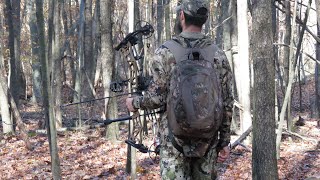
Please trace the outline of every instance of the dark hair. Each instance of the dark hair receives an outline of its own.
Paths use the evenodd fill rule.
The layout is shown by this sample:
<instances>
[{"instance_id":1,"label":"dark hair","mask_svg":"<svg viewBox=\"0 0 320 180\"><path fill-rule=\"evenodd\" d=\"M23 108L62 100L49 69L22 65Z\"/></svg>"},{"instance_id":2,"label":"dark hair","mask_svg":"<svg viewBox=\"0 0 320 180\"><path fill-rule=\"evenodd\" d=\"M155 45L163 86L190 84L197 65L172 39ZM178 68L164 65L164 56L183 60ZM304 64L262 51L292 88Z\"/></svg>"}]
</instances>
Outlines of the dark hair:
<instances>
[{"instance_id":1,"label":"dark hair","mask_svg":"<svg viewBox=\"0 0 320 180\"><path fill-rule=\"evenodd\" d=\"M189 15L186 13L184 13L185 18L185 22L186 26L193 25L194 25L201 28L205 23L207 19L207 17L197 17Z\"/></svg>"}]
</instances>

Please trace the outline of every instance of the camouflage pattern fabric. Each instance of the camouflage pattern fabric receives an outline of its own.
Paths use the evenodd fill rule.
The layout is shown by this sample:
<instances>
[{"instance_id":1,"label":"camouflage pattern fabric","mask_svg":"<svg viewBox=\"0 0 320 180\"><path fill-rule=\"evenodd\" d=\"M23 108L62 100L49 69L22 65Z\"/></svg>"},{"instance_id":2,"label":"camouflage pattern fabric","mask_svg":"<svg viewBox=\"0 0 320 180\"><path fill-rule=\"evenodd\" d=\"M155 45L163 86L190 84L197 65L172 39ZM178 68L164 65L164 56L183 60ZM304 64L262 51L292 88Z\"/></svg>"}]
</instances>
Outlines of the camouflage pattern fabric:
<instances>
[{"instance_id":1,"label":"camouflage pattern fabric","mask_svg":"<svg viewBox=\"0 0 320 180\"><path fill-rule=\"evenodd\" d=\"M166 112L162 114L159 120L159 127L158 134L160 138L161 147L160 154L160 159L161 175L162 179L215 179L216 176L214 168L217 156L217 150L228 145L230 141L230 127L232 116L233 101L232 84L232 74L230 66L225 54L222 50L218 49L215 55L215 67L220 74L220 80L222 88L222 93L224 112L224 117L221 125L219 128L219 134L213 140L212 146L204 158L191 158L183 157L179 151L175 149L170 141L167 118L167 114ZM150 61L150 72L153 76L153 80L149 86L148 91L142 96L134 98L133 105L135 108L148 109L153 109L165 106L167 101L167 96L170 84L170 80L171 74L175 67L175 60L173 55L165 46L160 46L156 51L155 56ZM203 48L208 46L213 43L212 40L201 33L183 32L178 36L173 39L177 41L184 47L192 47ZM190 140L196 143L202 143L198 140Z\"/></svg>"},{"instance_id":2,"label":"camouflage pattern fabric","mask_svg":"<svg viewBox=\"0 0 320 180\"><path fill-rule=\"evenodd\" d=\"M208 17L208 14L209 4L207 0L182 0L176 10L182 10L189 15L193 16L194 17Z\"/></svg>"}]
</instances>

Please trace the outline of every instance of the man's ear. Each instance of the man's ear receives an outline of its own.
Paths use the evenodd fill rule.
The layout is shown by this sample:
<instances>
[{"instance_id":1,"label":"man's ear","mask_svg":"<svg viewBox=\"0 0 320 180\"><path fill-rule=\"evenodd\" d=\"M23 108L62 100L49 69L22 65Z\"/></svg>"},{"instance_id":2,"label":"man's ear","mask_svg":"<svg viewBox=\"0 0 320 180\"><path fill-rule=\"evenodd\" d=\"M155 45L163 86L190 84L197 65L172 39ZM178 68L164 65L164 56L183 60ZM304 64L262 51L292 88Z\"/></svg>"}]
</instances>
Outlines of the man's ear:
<instances>
[{"instance_id":1,"label":"man's ear","mask_svg":"<svg viewBox=\"0 0 320 180\"><path fill-rule=\"evenodd\" d=\"M184 12L182 11L180 11L180 19L181 21L185 20Z\"/></svg>"}]
</instances>

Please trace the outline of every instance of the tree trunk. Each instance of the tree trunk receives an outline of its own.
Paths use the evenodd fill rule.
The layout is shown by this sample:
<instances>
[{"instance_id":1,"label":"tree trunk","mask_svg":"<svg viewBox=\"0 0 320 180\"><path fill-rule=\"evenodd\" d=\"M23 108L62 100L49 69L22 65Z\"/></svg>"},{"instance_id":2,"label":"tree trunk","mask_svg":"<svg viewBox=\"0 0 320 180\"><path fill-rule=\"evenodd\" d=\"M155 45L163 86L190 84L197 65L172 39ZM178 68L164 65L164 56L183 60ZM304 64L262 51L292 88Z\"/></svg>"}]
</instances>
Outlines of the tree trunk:
<instances>
[{"instance_id":1,"label":"tree trunk","mask_svg":"<svg viewBox=\"0 0 320 180\"><path fill-rule=\"evenodd\" d=\"M234 35L236 39L237 37L237 29L233 28L237 26L236 17L236 0L226 0L222 5L222 10L223 14L222 15L222 19L224 19L231 18L228 20L222 25L223 29L223 47L230 65L231 65L232 70L234 73L233 64L233 52L234 54L233 48L234 50L232 38ZM232 121L231 128L232 132L236 132L238 131L238 127L237 120L235 117L235 112ZM233 87L233 92L235 92L236 87Z\"/></svg>"},{"instance_id":2,"label":"tree trunk","mask_svg":"<svg viewBox=\"0 0 320 180\"><path fill-rule=\"evenodd\" d=\"M9 109L9 103L7 95L6 97L7 92L3 92L6 91L8 89L7 87L3 88L1 86L0 91L0 103L2 104L1 107L1 117L2 121L3 131L4 134L9 133L14 133L13 124L11 117L11 115ZM2 55L2 53L0 56L0 60ZM4 84L4 82L1 82L1 84ZM3 69L4 68L2 66L1 69ZM3 70L1 71L4 72ZM0 49L1 51L1 47Z\"/></svg>"},{"instance_id":3,"label":"tree trunk","mask_svg":"<svg viewBox=\"0 0 320 180\"><path fill-rule=\"evenodd\" d=\"M22 63L20 58L21 50L21 41L20 43L21 37L21 25L20 16L21 0L11 0L12 10L13 21L14 37L14 48L15 62L16 66L17 80L18 84L15 85L17 86L12 86L17 89L18 93L18 99L21 95L21 97L25 97L25 93L26 83L24 74L22 68ZM19 107L19 100L18 102L16 98L15 101L16 102L18 107Z\"/></svg>"},{"instance_id":4,"label":"tree trunk","mask_svg":"<svg viewBox=\"0 0 320 180\"><path fill-rule=\"evenodd\" d=\"M104 95L106 97L115 95L110 90L110 84L112 80L112 77L115 73L115 62L113 46L112 33L112 2L108 0L100 0L101 26L101 54L103 79ZM110 100L106 99L105 102L105 109L104 113L105 113L107 119L115 119L117 116L117 108L113 108L118 105L116 105L116 98L111 98ZM116 122L107 126L108 139L115 141L117 136L117 129L118 127Z\"/></svg>"},{"instance_id":5,"label":"tree trunk","mask_svg":"<svg viewBox=\"0 0 320 180\"><path fill-rule=\"evenodd\" d=\"M164 0L157 0L157 19L156 17L157 21L157 47L161 44L163 43L163 33L164 27L163 29L164 25L164 9L163 4L164 6Z\"/></svg>"},{"instance_id":6,"label":"tree trunk","mask_svg":"<svg viewBox=\"0 0 320 180\"><path fill-rule=\"evenodd\" d=\"M278 14L277 10L275 6L272 6L272 26L273 32L274 42L278 42L279 38L279 29ZM281 89L279 90L283 89L283 82L280 68L279 57L278 52L279 54L279 49L278 45L273 47L274 51L275 69L276 70L277 78L277 82L280 82L280 84ZM277 94L278 85L279 83L276 83L275 88L275 118L277 122L279 119L279 115L278 92Z\"/></svg>"},{"instance_id":7,"label":"tree trunk","mask_svg":"<svg viewBox=\"0 0 320 180\"><path fill-rule=\"evenodd\" d=\"M231 49L232 59L229 59L233 72L234 72L234 70L235 62L239 61L238 48L238 38L237 11L237 0L232 0L230 1L231 5L231 10L230 14L232 14L232 18L230 20L230 25L231 45ZM234 111L232 121L232 128L234 132L236 132L240 129L238 127L239 121L238 117L237 119L237 114L239 114L240 110L239 108L235 108L235 105L233 109ZM235 82L236 78L235 77L235 73L233 73L233 82L234 80L233 86L235 97L238 97L236 84Z\"/></svg>"},{"instance_id":8,"label":"tree trunk","mask_svg":"<svg viewBox=\"0 0 320 180\"><path fill-rule=\"evenodd\" d=\"M314 113L312 113L316 115L316 118L319 118L320 116L320 66L317 62L316 64L315 75L316 98L315 102L316 106L315 110L316 112ZM320 35L320 0L316 0L317 18L317 32L319 37ZM316 59L319 60L320 60L320 42L317 42L316 45L316 55L317 55ZM318 120L318 125L320 128L320 120Z\"/></svg>"},{"instance_id":9,"label":"tree trunk","mask_svg":"<svg viewBox=\"0 0 320 180\"><path fill-rule=\"evenodd\" d=\"M232 54L231 33L231 27L232 29L231 21L229 20L222 25L223 31L223 44L224 50L226 54L227 58L229 61L229 63L232 62ZM225 0L223 4L222 2L222 8L221 6L222 12L222 19L226 19L231 16L232 16L232 8L234 8L236 7L233 7L232 0ZM235 13L234 16L236 16Z\"/></svg>"},{"instance_id":10,"label":"tree trunk","mask_svg":"<svg viewBox=\"0 0 320 180\"><path fill-rule=\"evenodd\" d=\"M126 168L126 172L131 174L131 179L136 179L136 149L128 145L127 148L127 157ZM134 0L128 0L128 5L129 27L129 32L133 32L134 30L135 13L134 12ZM133 131L132 122L129 122L129 134ZM129 90L130 88L130 83L129 85ZM130 90L129 91L130 93Z\"/></svg>"},{"instance_id":11,"label":"tree trunk","mask_svg":"<svg viewBox=\"0 0 320 180\"><path fill-rule=\"evenodd\" d=\"M13 23L14 25L13 19L13 15L12 11L13 11L12 7L11 2L10 0L6 0L5 10L6 12L6 16L8 27L8 46L10 54L9 56L10 58L10 63L9 61L10 66L9 73L8 78L9 76L9 88L13 96L14 100L18 105L19 99L19 94L20 92L18 78L18 71L15 58L16 58L15 53L15 39L14 28ZM13 128L15 131L15 119L12 120Z\"/></svg>"},{"instance_id":12,"label":"tree trunk","mask_svg":"<svg viewBox=\"0 0 320 180\"><path fill-rule=\"evenodd\" d=\"M94 11L93 22L93 36L94 46L93 55L96 62L95 68L94 81L94 87L98 86L99 82L101 78L102 73L101 50L101 33L100 29L101 21L100 15L101 17L100 8L100 0L97 0L96 2L96 6Z\"/></svg>"},{"instance_id":13,"label":"tree trunk","mask_svg":"<svg viewBox=\"0 0 320 180\"><path fill-rule=\"evenodd\" d=\"M284 1L285 9L285 16L286 14L285 21L285 29L284 40L284 44L290 45L291 41L292 32L291 17L291 5L290 1ZM283 46L283 55L282 60L284 68L283 75L284 73L284 86L286 86L288 82L289 77L289 73L290 49L288 46ZM285 90L281 91L284 92L284 91Z\"/></svg>"},{"instance_id":14,"label":"tree trunk","mask_svg":"<svg viewBox=\"0 0 320 180\"><path fill-rule=\"evenodd\" d=\"M272 21L272 0L262 0L254 5L252 12L252 45L251 50L254 68L254 90L253 90L255 102L254 103L253 139L252 166L252 180L261 180L278 179L278 175L276 155L276 141L275 130L276 126L275 122L275 83L274 79L275 73L275 69L273 55L273 44Z\"/></svg>"},{"instance_id":15,"label":"tree trunk","mask_svg":"<svg viewBox=\"0 0 320 180\"><path fill-rule=\"evenodd\" d=\"M0 94L1 112L1 116L3 131L3 133L14 133L13 124L10 113L9 107L9 103L6 91L9 88L7 87L4 88L0 87ZM3 51L3 28L1 27L4 27L2 10L3 8L1 3L0 6L0 69L1 75L3 75L5 77L6 73L4 69L5 69L3 54L2 55ZM1 82L1 84L4 84L4 82ZM5 80L7 78L2 78Z\"/></svg>"},{"instance_id":16,"label":"tree trunk","mask_svg":"<svg viewBox=\"0 0 320 180\"><path fill-rule=\"evenodd\" d=\"M250 68L249 59L249 41L248 24L247 13L248 11L247 6L247 2L242 0L237 0L238 29L238 34L240 34L237 41L242 43L238 45L239 60L234 62L235 64L234 70L235 74L238 95L240 104L243 106L243 110L240 111L241 133L245 132L252 124L251 114L250 101L250 76L249 71L250 73L249 66Z\"/></svg>"},{"instance_id":17,"label":"tree trunk","mask_svg":"<svg viewBox=\"0 0 320 180\"><path fill-rule=\"evenodd\" d=\"M31 101L34 103L38 103L42 102L42 94L40 65L39 58L39 53L38 34L38 30L36 22L36 18L35 5L34 6L35 0L30 0L27 6L29 19L30 37L30 45L32 50L31 52L32 56L32 60L31 61L33 73L32 72L33 88Z\"/></svg>"},{"instance_id":18,"label":"tree trunk","mask_svg":"<svg viewBox=\"0 0 320 180\"><path fill-rule=\"evenodd\" d=\"M170 14L171 10L170 12L170 0L164 0L166 1L165 3L165 7L164 5L165 9L165 33L166 37L165 41L170 40L171 38L171 33L170 18L171 20Z\"/></svg>"},{"instance_id":19,"label":"tree trunk","mask_svg":"<svg viewBox=\"0 0 320 180\"><path fill-rule=\"evenodd\" d=\"M51 159L51 169L54 180L61 179L61 173L60 164L57 145L56 132L54 117L51 89L50 85L49 70L48 63L46 55L45 32L44 22L43 5L43 0L36 0L36 11L37 21L39 33L40 57L39 58L41 62L42 72L43 102L45 114L45 118L47 125L48 138L49 142ZM55 0L50 0L54 5Z\"/></svg>"},{"instance_id":20,"label":"tree trunk","mask_svg":"<svg viewBox=\"0 0 320 180\"><path fill-rule=\"evenodd\" d=\"M94 98L94 94L90 86L93 86L96 61L93 57L93 49L92 28L92 18L93 20L92 13L92 0L85 0L85 13L84 34L84 61L84 65L81 70L82 74L82 80L81 84L83 88L82 92L85 99L92 99ZM87 79L86 72L88 76L88 78Z\"/></svg>"},{"instance_id":21,"label":"tree trunk","mask_svg":"<svg viewBox=\"0 0 320 180\"><path fill-rule=\"evenodd\" d=\"M79 13L80 13L79 23L78 30L78 39L77 52L76 71L75 88L74 88L76 92L74 96L74 102L81 102L82 100L82 85L81 83L83 78L82 69L84 65L84 25L85 21L84 17L85 11L85 0L81 0ZM79 117L78 123L77 125L81 127L82 123L81 118L81 105L79 104L77 108L78 108L78 119Z\"/></svg>"},{"instance_id":22,"label":"tree trunk","mask_svg":"<svg viewBox=\"0 0 320 180\"><path fill-rule=\"evenodd\" d=\"M61 0L55 0L53 6L51 7L52 9L51 13L53 14L52 25L51 30L49 27L49 31L52 31L52 50L51 48L52 54L52 59L49 59L50 62L52 62L52 68L54 69L50 70L50 71L52 75L53 79L51 83L52 85L52 89L54 100L53 98L54 106L54 116L57 129L62 127L62 116L60 107L61 103L61 96L62 78L61 73L62 75L61 66L61 52L60 35L61 25L60 21L61 13Z\"/></svg>"},{"instance_id":23,"label":"tree trunk","mask_svg":"<svg viewBox=\"0 0 320 180\"><path fill-rule=\"evenodd\" d=\"M215 3L210 0L208 0L209 9L209 13L208 18L205 24L205 31L204 29L205 34L210 35L212 34L210 34L211 28L211 24L213 20L212 19L211 14L212 16L212 11L210 9L212 5L212 3Z\"/></svg>"},{"instance_id":24,"label":"tree trunk","mask_svg":"<svg viewBox=\"0 0 320 180\"><path fill-rule=\"evenodd\" d=\"M223 17L225 13L223 11L224 5L227 5L225 4L220 2L219 4L215 2L214 3L214 4L212 12L214 13L213 16L214 16L216 20L216 24L220 25L224 20ZM223 37L223 26L217 26L219 27L215 27L216 31L213 36L214 38L215 36L215 43L216 43L218 47L222 48L223 42L222 43Z\"/></svg>"}]
</instances>

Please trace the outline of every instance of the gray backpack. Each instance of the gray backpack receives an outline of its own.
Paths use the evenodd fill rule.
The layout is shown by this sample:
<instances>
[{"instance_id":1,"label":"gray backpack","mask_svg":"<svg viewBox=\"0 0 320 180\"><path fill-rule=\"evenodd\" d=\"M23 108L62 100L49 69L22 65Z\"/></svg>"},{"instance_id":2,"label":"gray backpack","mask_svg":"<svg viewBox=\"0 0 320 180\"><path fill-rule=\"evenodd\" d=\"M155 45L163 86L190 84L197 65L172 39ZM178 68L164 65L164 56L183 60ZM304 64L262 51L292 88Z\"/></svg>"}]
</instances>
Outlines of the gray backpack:
<instances>
[{"instance_id":1,"label":"gray backpack","mask_svg":"<svg viewBox=\"0 0 320 180\"><path fill-rule=\"evenodd\" d=\"M173 40L170 40L163 44L173 53L176 61L176 66L171 75L169 91L167 103L168 121L170 136L172 136L173 145L186 156L193 157L200 157L204 156L213 139L216 135L222 120L223 104L219 74L214 66L214 59L217 48L214 44L202 49L196 48L183 48L180 44ZM197 139L202 139L205 143L193 148L185 148L178 145L174 140L178 137L180 144L185 144L180 140L184 140Z\"/></svg>"}]
</instances>

